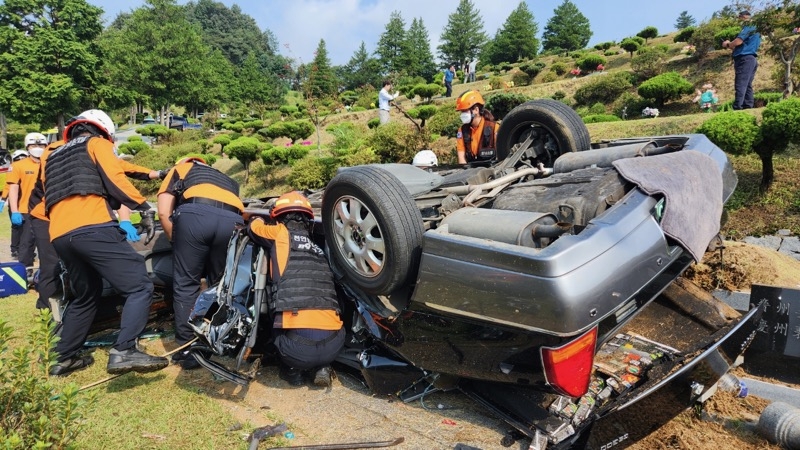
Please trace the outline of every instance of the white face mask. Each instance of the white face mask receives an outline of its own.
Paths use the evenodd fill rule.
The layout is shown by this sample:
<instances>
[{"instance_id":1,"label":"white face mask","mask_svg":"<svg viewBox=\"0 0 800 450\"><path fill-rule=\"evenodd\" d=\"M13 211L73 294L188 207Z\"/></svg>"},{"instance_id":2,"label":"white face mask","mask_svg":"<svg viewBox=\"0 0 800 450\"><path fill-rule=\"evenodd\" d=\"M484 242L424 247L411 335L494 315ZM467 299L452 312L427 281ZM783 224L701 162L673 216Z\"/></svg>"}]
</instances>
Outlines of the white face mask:
<instances>
[{"instance_id":1,"label":"white face mask","mask_svg":"<svg viewBox=\"0 0 800 450\"><path fill-rule=\"evenodd\" d=\"M468 112L462 112L460 115L461 122L464 124L470 123L472 121L473 117L471 112L467 111Z\"/></svg>"},{"instance_id":2,"label":"white face mask","mask_svg":"<svg viewBox=\"0 0 800 450\"><path fill-rule=\"evenodd\" d=\"M44 149L44 147L39 147L33 146L35 147L30 147L28 151L31 157L40 158L43 153Z\"/></svg>"}]
</instances>

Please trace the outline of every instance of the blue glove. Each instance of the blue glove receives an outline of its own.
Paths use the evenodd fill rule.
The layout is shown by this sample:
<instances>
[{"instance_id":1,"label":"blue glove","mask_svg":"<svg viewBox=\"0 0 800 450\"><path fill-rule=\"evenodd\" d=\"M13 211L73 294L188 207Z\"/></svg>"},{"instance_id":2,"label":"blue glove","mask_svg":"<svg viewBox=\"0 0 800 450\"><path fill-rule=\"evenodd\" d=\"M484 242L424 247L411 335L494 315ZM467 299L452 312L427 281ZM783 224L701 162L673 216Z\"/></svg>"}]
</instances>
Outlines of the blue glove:
<instances>
[{"instance_id":1,"label":"blue glove","mask_svg":"<svg viewBox=\"0 0 800 450\"><path fill-rule=\"evenodd\" d=\"M21 226L23 222L23 217L21 213L17 212L12 212L11 217L11 221L12 225L17 226Z\"/></svg>"},{"instance_id":2,"label":"blue glove","mask_svg":"<svg viewBox=\"0 0 800 450\"><path fill-rule=\"evenodd\" d=\"M127 237L126 237L128 241L137 242L140 238L135 227L134 227L130 221L120 221L119 224L120 228L127 233Z\"/></svg>"},{"instance_id":3,"label":"blue glove","mask_svg":"<svg viewBox=\"0 0 800 450\"><path fill-rule=\"evenodd\" d=\"M4 209L6 202L5 200L0 200L0 211L1 213Z\"/></svg>"}]
</instances>

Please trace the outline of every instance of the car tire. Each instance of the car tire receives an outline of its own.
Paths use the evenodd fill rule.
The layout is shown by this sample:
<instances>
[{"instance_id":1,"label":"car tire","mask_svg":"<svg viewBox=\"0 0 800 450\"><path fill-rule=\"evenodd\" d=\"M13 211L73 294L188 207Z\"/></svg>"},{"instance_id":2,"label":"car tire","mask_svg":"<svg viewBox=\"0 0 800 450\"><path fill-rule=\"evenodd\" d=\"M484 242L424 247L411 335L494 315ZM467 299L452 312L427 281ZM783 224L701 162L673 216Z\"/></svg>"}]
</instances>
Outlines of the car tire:
<instances>
[{"instance_id":1,"label":"car tire","mask_svg":"<svg viewBox=\"0 0 800 450\"><path fill-rule=\"evenodd\" d=\"M357 166L340 171L330 182L325 190L322 203L322 218L326 242L332 263L350 284L368 294L387 295L416 277L421 251L423 224L420 212L405 186L392 174L376 166Z\"/></svg>"},{"instance_id":2,"label":"car tire","mask_svg":"<svg viewBox=\"0 0 800 450\"><path fill-rule=\"evenodd\" d=\"M547 167L553 167L553 162L562 154L590 149L591 141L588 130L581 118L573 109L559 101L548 99L538 99L523 103L510 111L502 121L497 136L498 159L503 160L509 155L513 146L526 140L531 131L537 130L537 136L533 143L534 147L544 148L545 153L536 159Z\"/></svg>"}]
</instances>

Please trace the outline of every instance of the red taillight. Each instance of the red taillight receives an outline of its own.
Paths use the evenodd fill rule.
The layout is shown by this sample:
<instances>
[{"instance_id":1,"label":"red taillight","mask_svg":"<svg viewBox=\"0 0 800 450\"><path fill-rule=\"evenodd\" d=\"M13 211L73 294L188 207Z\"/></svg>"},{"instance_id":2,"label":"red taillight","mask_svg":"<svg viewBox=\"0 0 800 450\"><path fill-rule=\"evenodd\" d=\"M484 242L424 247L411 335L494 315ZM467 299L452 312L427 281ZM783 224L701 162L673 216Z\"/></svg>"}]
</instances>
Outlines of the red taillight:
<instances>
[{"instance_id":1,"label":"red taillight","mask_svg":"<svg viewBox=\"0 0 800 450\"><path fill-rule=\"evenodd\" d=\"M573 397L580 397L587 392L590 382L593 365L593 361L597 337L597 329L596 327L571 342L557 348L541 347L541 354L546 380L546 382L564 394Z\"/></svg>"}]
</instances>

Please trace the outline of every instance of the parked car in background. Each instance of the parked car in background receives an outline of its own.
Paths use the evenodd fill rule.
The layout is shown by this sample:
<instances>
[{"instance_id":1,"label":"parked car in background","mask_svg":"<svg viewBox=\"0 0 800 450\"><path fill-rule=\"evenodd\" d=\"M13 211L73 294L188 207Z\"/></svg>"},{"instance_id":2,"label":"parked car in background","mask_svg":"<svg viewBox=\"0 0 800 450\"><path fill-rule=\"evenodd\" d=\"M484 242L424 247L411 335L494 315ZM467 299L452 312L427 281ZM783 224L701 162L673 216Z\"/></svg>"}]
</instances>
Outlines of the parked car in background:
<instances>
[{"instance_id":1,"label":"parked car in background","mask_svg":"<svg viewBox=\"0 0 800 450\"><path fill-rule=\"evenodd\" d=\"M142 125L153 125L157 124L156 120L151 116L146 116L142 121Z\"/></svg>"},{"instance_id":2,"label":"parked car in background","mask_svg":"<svg viewBox=\"0 0 800 450\"><path fill-rule=\"evenodd\" d=\"M174 129L181 131L188 129L202 129L202 125L198 123L190 123L186 117L174 115L170 117L169 128Z\"/></svg>"}]
</instances>

